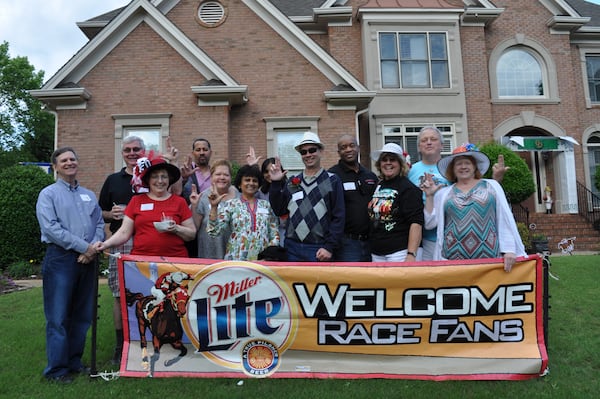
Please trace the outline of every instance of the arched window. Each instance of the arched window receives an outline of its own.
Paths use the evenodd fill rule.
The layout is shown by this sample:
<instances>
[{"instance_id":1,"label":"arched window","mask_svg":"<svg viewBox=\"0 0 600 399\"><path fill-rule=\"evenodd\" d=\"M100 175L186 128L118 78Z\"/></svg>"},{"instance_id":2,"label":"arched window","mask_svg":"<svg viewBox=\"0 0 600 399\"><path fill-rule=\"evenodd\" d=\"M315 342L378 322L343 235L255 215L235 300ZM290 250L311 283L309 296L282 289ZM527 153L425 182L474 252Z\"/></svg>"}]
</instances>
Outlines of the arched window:
<instances>
[{"instance_id":1,"label":"arched window","mask_svg":"<svg viewBox=\"0 0 600 399\"><path fill-rule=\"evenodd\" d=\"M530 104L556 104L560 103L558 91L558 82L556 66L551 53L540 43L522 34L517 34L513 37L510 37L498 44L491 52L488 66L489 68L491 97L493 103Z\"/></svg>"},{"instance_id":2,"label":"arched window","mask_svg":"<svg viewBox=\"0 0 600 399\"><path fill-rule=\"evenodd\" d=\"M498 92L498 97L502 98L527 97L545 97L545 90L544 75L540 63L533 54L524 48L517 47L513 47L506 50L499 58L496 72Z\"/></svg>"}]
</instances>

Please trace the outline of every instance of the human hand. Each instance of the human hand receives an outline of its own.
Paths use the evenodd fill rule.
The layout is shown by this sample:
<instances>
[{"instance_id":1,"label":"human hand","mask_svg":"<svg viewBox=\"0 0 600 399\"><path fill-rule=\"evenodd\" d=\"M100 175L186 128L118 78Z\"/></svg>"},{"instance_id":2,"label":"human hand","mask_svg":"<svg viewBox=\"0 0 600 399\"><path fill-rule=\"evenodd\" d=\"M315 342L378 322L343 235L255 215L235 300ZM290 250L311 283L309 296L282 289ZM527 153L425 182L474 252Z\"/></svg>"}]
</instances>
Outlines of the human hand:
<instances>
[{"instance_id":1,"label":"human hand","mask_svg":"<svg viewBox=\"0 0 600 399\"><path fill-rule=\"evenodd\" d=\"M95 244L88 244L88 246L86 252L81 255L83 255L91 260L92 259L97 255L98 251L95 246L98 243L93 243Z\"/></svg>"},{"instance_id":2,"label":"human hand","mask_svg":"<svg viewBox=\"0 0 600 399\"><path fill-rule=\"evenodd\" d=\"M504 155L500 154L499 153L497 162L492 166L492 178L498 182L502 182L504 175L509 168L510 170L510 166L505 166L504 159Z\"/></svg>"},{"instance_id":3,"label":"human hand","mask_svg":"<svg viewBox=\"0 0 600 399\"><path fill-rule=\"evenodd\" d=\"M85 254L80 254L78 257L77 262L83 264L89 264L91 261L90 257L89 259Z\"/></svg>"},{"instance_id":4,"label":"human hand","mask_svg":"<svg viewBox=\"0 0 600 399\"><path fill-rule=\"evenodd\" d=\"M99 241L95 243L94 242L93 246L96 252L101 252L108 248L105 244L104 242Z\"/></svg>"},{"instance_id":5,"label":"human hand","mask_svg":"<svg viewBox=\"0 0 600 399\"><path fill-rule=\"evenodd\" d=\"M173 146L171 140L170 136L168 136L166 141L167 147L165 154L163 154L163 158L172 164L177 165L178 161L178 149Z\"/></svg>"},{"instance_id":6,"label":"human hand","mask_svg":"<svg viewBox=\"0 0 600 399\"><path fill-rule=\"evenodd\" d=\"M512 268L516 261L516 256L514 253L509 252L505 253L503 257L504 259L504 268L505 272L509 272L513 269Z\"/></svg>"},{"instance_id":7,"label":"human hand","mask_svg":"<svg viewBox=\"0 0 600 399\"><path fill-rule=\"evenodd\" d=\"M119 204L113 203L113 207L111 209L111 219L114 220L119 220L123 219L124 213L124 212L126 205L124 204Z\"/></svg>"},{"instance_id":8,"label":"human hand","mask_svg":"<svg viewBox=\"0 0 600 399\"><path fill-rule=\"evenodd\" d=\"M191 184L191 192L189 197L190 203L192 206L192 210L193 210L198 207L197 206L201 198L202 194L197 191L197 188L195 184Z\"/></svg>"},{"instance_id":9,"label":"human hand","mask_svg":"<svg viewBox=\"0 0 600 399\"><path fill-rule=\"evenodd\" d=\"M328 251L328 250L324 248L320 248L316 253L316 257L318 261L327 261L331 260L332 256L332 253Z\"/></svg>"},{"instance_id":10,"label":"human hand","mask_svg":"<svg viewBox=\"0 0 600 399\"><path fill-rule=\"evenodd\" d=\"M282 169L280 160L279 156L275 158L275 163L271 164L270 168L269 169L269 175L271 179L271 181L280 181L284 178L287 173L287 171L283 172Z\"/></svg>"},{"instance_id":11,"label":"human hand","mask_svg":"<svg viewBox=\"0 0 600 399\"><path fill-rule=\"evenodd\" d=\"M192 159L192 155L187 155L184 163L180 168L182 179L187 179L199 169L198 167L193 167Z\"/></svg>"},{"instance_id":12,"label":"human hand","mask_svg":"<svg viewBox=\"0 0 600 399\"><path fill-rule=\"evenodd\" d=\"M212 208L216 208L221 201L226 197L228 193L223 194L219 195L215 185L213 182L211 189L211 191L207 197L210 203Z\"/></svg>"},{"instance_id":13,"label":"human hand","mask_svg":"<svg viewBox=\"0 0 600 399\"><path fill-rule=\"evenodd\" d=\"M254 148L251 146L250 145L248 154L246 154L246 158L248 166L249 165L258 165L259 161L262 157L263 156L260 156L256 157Z\"/></svg>"},{"instance_id":14,"label":"human hand","mask_svg":"<svg viewBox=\"0 0 600 399\"><path fill-rule=\"evenodd\" d=\"M435 182L433 178L433 174L425 173L424 178L419 187L426 195L427 196L433 196L442 186L442 185Z\"/></svg>"}]
</instances>

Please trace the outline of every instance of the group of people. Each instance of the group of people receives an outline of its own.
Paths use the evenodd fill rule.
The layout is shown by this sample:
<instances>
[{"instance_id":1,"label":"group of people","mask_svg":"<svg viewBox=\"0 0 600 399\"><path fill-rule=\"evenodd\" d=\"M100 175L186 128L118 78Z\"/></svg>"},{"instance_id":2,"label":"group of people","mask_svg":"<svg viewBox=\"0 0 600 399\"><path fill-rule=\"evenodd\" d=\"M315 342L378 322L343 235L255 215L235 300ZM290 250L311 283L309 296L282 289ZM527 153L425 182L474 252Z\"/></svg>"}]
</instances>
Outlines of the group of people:
<instances>
[{"instance_id":1,"label":"group of people","mask_svg":"<svg viewBox=\"0 0 600 399\"><path fill-rule=\"evenodd\" d=\"M417 140L421 161L411 166L400 144L388 143L371 154L379 176L358 163L359 145L354 135L342 135L337 142L338 163L326 171L320 164L325 147L316 133L306 131L295 147L305 167L297 176L288 176L278 158L268 158L260 165L252 147L232 183L232 164L225 159L210 163L212 150L208 139L196 139L183 165L178 166L176 149L170 145L164 155L146 151L143 139L130 135L122 141L123 168L106 179L97 202L94 193L77 184L78 157L72 148L66 146L55 151L51 159L59 179L40 193L36 209L43 241L49 245L43 265L48 365L44 371L45 377L52 381L69 382L73 374L86 370L81 361L86 332L91 323L92 301L89 291L95 277L89 266L101 251L168 257L188 256L230 260L285 260L295 262L390 262L503 257L505 271L510 271L517 257L526 254L500 183L506 168L501 157L493 167L494 179L482 179L490 165L489 159L472 144L463 145L442 160L442 133L430 125L422 129ZM109 285L113 293L116 342L114 361L120 362L123 338L116 259L109 256ZM111 237L104 239L104 221L110 224Z\"/></svg>"}]
</instances>

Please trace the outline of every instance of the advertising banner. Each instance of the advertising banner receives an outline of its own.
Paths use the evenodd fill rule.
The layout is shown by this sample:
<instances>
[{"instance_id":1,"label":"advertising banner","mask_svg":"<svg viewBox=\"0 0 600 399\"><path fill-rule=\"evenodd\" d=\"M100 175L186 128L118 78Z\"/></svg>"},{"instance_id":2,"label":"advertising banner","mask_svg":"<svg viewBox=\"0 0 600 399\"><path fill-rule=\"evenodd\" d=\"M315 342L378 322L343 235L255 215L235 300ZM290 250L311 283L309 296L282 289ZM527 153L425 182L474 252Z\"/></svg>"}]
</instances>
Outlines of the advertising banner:
<instances>
[{"instance_id":1,"label":"advertising banner","mask_svg":"<svg viewBox=\"0 0 600 399\"><path fill-rule=\"evenodd\" d=\"M438 380L461 379L529 379L543 374L547 366L543 317L543 270L538 256L518 260L510 273L505 273L500 259L415 263L294 263L223 261L200 259L127 256L120 258L121 297L126 340L120 371L121 376L143 377L147 376L315 378L393 378Z\"/></svg>"}]
</instances>

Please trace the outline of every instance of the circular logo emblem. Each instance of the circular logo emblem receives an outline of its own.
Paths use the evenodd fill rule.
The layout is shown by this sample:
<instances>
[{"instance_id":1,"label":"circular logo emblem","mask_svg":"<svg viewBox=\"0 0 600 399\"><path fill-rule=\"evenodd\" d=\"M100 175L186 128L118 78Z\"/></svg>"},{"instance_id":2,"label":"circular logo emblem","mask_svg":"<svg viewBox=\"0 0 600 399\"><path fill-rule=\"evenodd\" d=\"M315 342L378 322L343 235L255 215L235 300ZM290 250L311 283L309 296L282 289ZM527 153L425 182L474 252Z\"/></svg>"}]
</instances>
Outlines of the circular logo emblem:
<instances>
[{"instance_id":1,"label":"circular logo emblem","mask_svg":"<svg viewBox=\"0 0 600 399\"><path fill-rule=\"evenodd\" d=\"M227 261L212 265L196 275L188 291L190 298L188 302L186 318L182 321L187 335L197 351L213 363L232 369L243 370L253 376L265 375L273 371L278 363L279 355L284 353L294 340L297 328L297 306L292 290L273 271L261 265L242 261Z\"/></svg>"},{"instance_id":2,"label":"circular logo emblem","mask_svg":"<svg viewBox=\"0 0 600 399\"><path fill-rule=\"evenodd\" d=\"M242 364L244 372L248 375L256 377L265 377L273 373L277 368L279 364L279 353L277 347L269 341L263 340L254 340L247 342L242 349Z\"/></svg>"}]
</instances>

